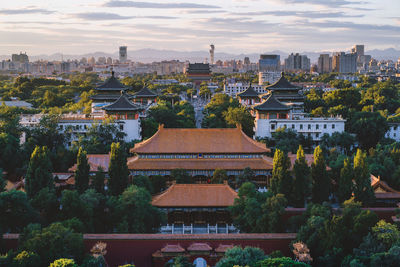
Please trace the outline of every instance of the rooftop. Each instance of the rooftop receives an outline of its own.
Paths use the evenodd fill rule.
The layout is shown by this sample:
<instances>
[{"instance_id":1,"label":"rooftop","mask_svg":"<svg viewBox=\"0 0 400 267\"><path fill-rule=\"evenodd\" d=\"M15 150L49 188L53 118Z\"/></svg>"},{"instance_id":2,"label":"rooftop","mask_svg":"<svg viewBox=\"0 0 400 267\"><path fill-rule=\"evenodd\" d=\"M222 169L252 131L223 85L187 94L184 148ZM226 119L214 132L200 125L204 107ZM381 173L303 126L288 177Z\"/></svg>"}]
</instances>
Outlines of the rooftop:
<instances>
[{"instance_id":1,"label":"rooftop","mask_svg":"<svg viewBox=\"0 0 400 267\"><path fill-rule=\"evenodd\" d=\"M240 128L207 129L187 128L165 128L161 125L156 133L150 138L142 142L136 144L131 150L132 153L155 153L159 154L168 153L250 153L265 153L270 151L265 144L260 143L252 139L242 132Z\"/></svg>"},{"instance_id":2,"label":"rooftop","mask_svg":"<svg viewBox=\"0 0 400 267\"><path fill-rule=\"evenodd\" d=\"M265 101L260 104L258 104L253 107L255 110L262 111L287 111L291 109L290 107L282 103L278 100L277 100L273 94L270 94L270 95Z\"/></svg>"},{"instance_id":3,"label":"rooftop","mask_svg":"<svg viewBox=\"0 0 400 267\"><path fill-rule=\"evenodd\" d=\"M103 91L118 91L125 90L129 89L129 88L119 82L119 81L114 75L114 71L111 72L112 76L101 85L95 88L96 90Z\"/></svg>"},{"instance_id":4,"label":"rooftop","mask_svg":"<svg viewBox=\"0 0 400 267\"><path fill-rule=\"evenodd\" d=\"M240 93L237 94L237 96L242 98L245 97L257 97L257 98L259 97L259 93L254 90L251 84L250 84L248 88L244 91Z\"/></svg>"},{"instance_id":5,"label":"rooftop","mask_svg":"<svg viewBox=\"0 0 400 267\"><path fill-rule=\"evenodd\" d=\"M228 185L224 184L174 184L167 189L167 190L160 194L153 197L152 205L158 207L225 207L232 206L238 194Z\"/></svg>"},{"instance_id":6,"label":"rooftop","mask_svg":"<svg viewBox=\"0 0 400 267\"><path fill-rule=\"evenodd\" d=\"M128 97L124 91L121 91L121 94L119 98L113 103L104 107L102 107L103 110L110 111L137 111L142 109L139 105L135 104L128 99Z\"/></svg>"},{"instance_id":7,"label":"rooftop","mask_svg":"<svg viewBox=\"0 0 400 267\"><path fill-rule=\"evenodd\" d=\"M266 89L267 90L300 90L301 88L294 85L289 82L285 77L283 71L280 79L271 85L267 86Z\"/></svg>"},{"instance_id":8,"label":"rooftop","mask_svg":"<svg viewBox=\"0 0 400 267\"><path fill-rule=\"evenodd\" d=\"M134 98L138 98L151 97L157 97L157 94L153 93L151 90L146 87L143 87L142 89L135 93L134 94Z\"/></svg>"}]
</instances>

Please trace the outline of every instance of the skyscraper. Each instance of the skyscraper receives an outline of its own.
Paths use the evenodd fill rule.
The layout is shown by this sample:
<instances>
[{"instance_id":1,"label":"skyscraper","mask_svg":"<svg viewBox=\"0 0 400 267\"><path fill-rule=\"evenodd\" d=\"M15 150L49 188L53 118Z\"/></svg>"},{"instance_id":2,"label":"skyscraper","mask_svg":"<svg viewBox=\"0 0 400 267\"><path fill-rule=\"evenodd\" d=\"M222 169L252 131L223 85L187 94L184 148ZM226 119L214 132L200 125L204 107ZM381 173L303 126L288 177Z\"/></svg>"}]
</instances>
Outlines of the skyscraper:
<instances>
[{"instance_id":1,"label":"skyscraper","mask_svg":"<svg viewBox=\"0 0 400 267\"><path fill-rule=\"evenodd\" d=\"M356 53L346 54L343 52L335 52L332 58L332 68L334 72L345 73L355 73L357 70L357 55Z\"/></svg>"},{"instance_id":2,"label":"skyscraper","mask_svg":"<svg viewBox=\"0 0 400 267\"><path fill-rule=\"evenodd\" d=\"M120 46L119 49L119 60L121 63L125 63L127 60L127 46Z\"/></svg>"},{"instance_id":3,"label":"skyscraper","mask_svg":"<svg viewBox=\"0 0 400 267\"><path fill-rule=\"evenodd\" d=\"M295 54L291 53L285 61L285 70L292 71L296 71L300 70L305 71L309 71L310 69L310 59L305 55L301 55L298 53Z\"/></svg>"},{"instance_id":4,"label":"skyscraper","mask_svg":"<svg viewBox=\"0 0 400 267\"><path fill-rule=\"evenodd\" d=\"M318 59L318 72L321 73L328 73L332 71L332 58L328 55L330 54L320 54L319 58Z\"/></svg>"},{"instance_id":5,"label":"skyscraper","mask_svg":"<svg viewBox=\"0 0 400 267\"><path fill-rule=\"evenodd\" d=\"M364 56L364 45L354 45L352 49L351 48L351 52L357 54L357 58L358 57Z\"/></svg>"},{"instance_id":6,"label":"skyscraper","mask_svg":"<svg viewBox=\"0 0 400 267\"><path fill-rule=\"evenodd\" d=\"M265 54L261 54L263 55L260 55L259 64L259 71L279 71L280 69L280 55Z\"/></svg>"},{"instance_id":7,"label":"skyscraper","mask_svg":"<svg viewBox=\"0 0 400 267\"><path fill-rule=\"evenodd\" d=\"M214 53L215 47L212 43L210 46L210 51L209 49L210 55L210 61L211 65L214 65Z\"/></svg>"}]
</instances>

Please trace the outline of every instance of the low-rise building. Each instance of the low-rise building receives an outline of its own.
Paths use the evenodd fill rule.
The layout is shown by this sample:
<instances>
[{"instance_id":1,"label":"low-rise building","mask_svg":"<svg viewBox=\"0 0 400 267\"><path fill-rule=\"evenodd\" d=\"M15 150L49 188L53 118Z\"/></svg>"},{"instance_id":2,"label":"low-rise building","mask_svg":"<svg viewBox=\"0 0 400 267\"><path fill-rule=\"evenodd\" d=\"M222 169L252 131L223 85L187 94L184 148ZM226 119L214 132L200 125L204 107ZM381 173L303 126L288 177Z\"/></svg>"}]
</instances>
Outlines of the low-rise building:
<instances>
[{"instance_id":1,"label":"low-rise building","mask_svg":"<svg viewBox=\"0 0 400 267\"><path fill-rule=\"evenodd\" d=\"M235 97L236 95L241 93L245 91L251 86L253 89L255 91L260 94L266 93L265 86L261 85L255 85L240 83L233 83L235 84L229 83L231 84L224 84L224 93L230 96Z\"/></svg>"}]
</instances>

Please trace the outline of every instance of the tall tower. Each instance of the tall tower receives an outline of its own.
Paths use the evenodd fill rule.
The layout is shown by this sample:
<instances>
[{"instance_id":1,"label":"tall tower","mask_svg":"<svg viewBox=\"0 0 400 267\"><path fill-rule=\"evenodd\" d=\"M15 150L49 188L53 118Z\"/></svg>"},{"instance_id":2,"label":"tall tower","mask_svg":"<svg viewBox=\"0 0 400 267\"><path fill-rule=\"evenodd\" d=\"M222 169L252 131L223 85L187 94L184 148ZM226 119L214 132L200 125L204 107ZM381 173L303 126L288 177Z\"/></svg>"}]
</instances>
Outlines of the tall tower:
<instances>
[{"instance_id":1,"label":"tall tower","mask_svg":"<svg viewBox=\"0 0 400 267\"><path fill-rule=\"evenodd\" d=\"M214 65L214 53L215 47L212 43L210 46L210 51L209 49L210 55L210 61L211 65Z\"/></svg>"},{"instance_id":2,"label":"tall tower","mask_svg":"<svg viewBox=\"0 0 400 267\"><path fill-rule=\"evenodd\" d=\"M127 46L120 46L119 49L119 59L120 63L125 63L127 60Z\"/></svg>"}]
</instances>

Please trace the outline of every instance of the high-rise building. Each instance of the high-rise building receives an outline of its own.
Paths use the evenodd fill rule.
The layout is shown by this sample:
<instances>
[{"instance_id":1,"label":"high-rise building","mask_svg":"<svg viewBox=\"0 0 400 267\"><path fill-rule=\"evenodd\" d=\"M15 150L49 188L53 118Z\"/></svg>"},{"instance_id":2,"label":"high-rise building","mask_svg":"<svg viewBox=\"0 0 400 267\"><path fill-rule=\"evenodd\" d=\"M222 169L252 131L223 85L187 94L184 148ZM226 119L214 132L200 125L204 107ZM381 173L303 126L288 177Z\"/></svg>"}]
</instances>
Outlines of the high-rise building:
<instances>
[{"instance_id":1,"label":"high-rise building","mask_svg":"<svg viewBox=\"0 0 400 267\"><path fill-rule=\"evenodd\" d=\"M285 61L285 70L290 71L300 71L298 70L305 71L309 71L310 69L310 59L305 55L301 55L298 53L295 54L291 53Z\"/></svg>"},{"instance_id":2,"label":"high-rise building","mask_svg":"<svg viewBox=\"0 0 400 267\"><path fill-rule=\"evenodd\" d=\"M364 45L354 45L351 50L351 53L353 53L357 54L357 57L364 56Z\"/></svg>"},{"instance_id":3,"label":"high-rise building","mask_svg":"<svg viewBox=\"0 0 400 267\"><path fill-rule=\"evenodd\" d=\"M334 72L345 73L353 73L357 72L357 54L355 53L345 54L345 52L335 52L332 58L332 68Z\"/></svg>"},{"instance_id":4,"label":"high-rise building","mask_svg":"<svg viewBox=\"0 0 400 267\"><path fill-rule=\"evenodd\" d=\"M279 71L280 69L280 55L268 54L262 54L261 56L260 54L259 65L259 71Z\"/></svg>"},{"instance_id":5,"label":"high-rise building","mask_svg":"<svg viewBox=\"0 0 400 267\"><path fill-rule=\"evenodd\" d=\"M330 54L320 54L319 58L318 59L318 72L321 73L328 73L332 71L332 58L328 55Z\"/></svg>"},{"instance_id":6,"label":"high-rise building","mask_svg":"<svg viewBox=\"0 0 400 267\"><path fill-rule=\"evenodd\" d=\"M250 65L251 62L250 61L249 57L245 57L244 60L244 65Z\"/></svg>"},{"instance_id":7,"label":"high-rise building","mask_svg":"<svg viewBox=\"0 0 400 267\"><path fill-rule=\"evenodd\" d=\"M119 59L120 63L125 63L127 60L127 46L120 46L119 49Z\"/></svg>"},{"instance_id":8,"label":"high-rise building","mask_svg":"<svg viewBox=\"0 0 400 267\"><path fill-rule=\"evenodd\" d=\"M113 61L111 57L107 57L106 64L110 65L113 64Z\"/></svg>"},{"instance_id":9,"label":"high-rise building","mask_svg":"<svg viewBox=\"0 0 400 267\"><path fill-rule=\"evenodd\" d=\"M19 52L21 53L19 54L12 54L12 62L26 63L29 62L29 59L26 53Z\"/></svg>"},{"instance_id":10,"label":"high-rise building","mask_svg":"<svg viewBox=\"0 0 400 267\"><path fill-rule=\"evenodd\" d=\"M210 61L211 65L214 65L214 55L215 47L212 43L210 46L210 51L209 49L210 55Z\"/></svg>"}]
</instances>

